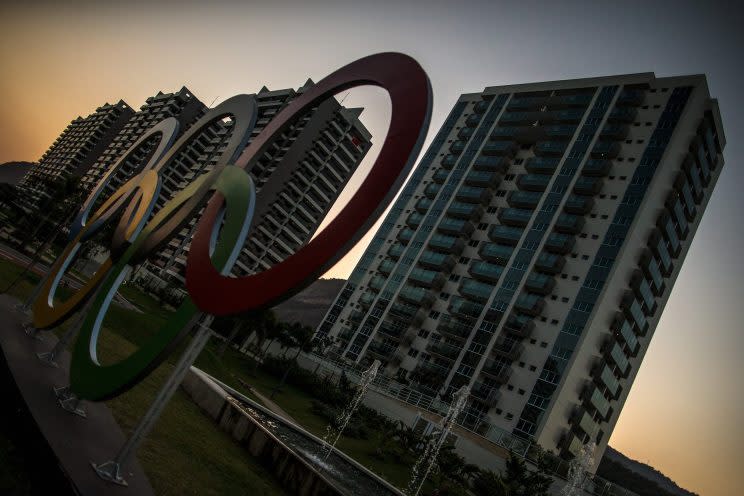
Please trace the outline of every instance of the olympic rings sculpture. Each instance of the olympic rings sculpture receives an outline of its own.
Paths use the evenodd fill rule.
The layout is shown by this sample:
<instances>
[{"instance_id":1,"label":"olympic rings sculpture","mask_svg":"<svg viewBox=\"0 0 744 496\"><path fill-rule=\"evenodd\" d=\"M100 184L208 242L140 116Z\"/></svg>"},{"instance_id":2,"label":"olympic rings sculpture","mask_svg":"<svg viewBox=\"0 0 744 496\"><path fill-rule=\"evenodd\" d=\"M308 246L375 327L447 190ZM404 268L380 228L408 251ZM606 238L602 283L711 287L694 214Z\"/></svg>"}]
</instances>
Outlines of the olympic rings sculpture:
<instances>
[{"instance_id":1,"label":"olympic rings sculpture","mask_svg":"<svg viewBox=\"0 0 744 496\"><path fill-rule=\"evenodd\" d=\"M247 147L258 113L253 96L236 95L208 112L177 141L178 122L170 117L150 129L116 162L83 205L70 230L70 242L55 264L33 307L33 324L40 329L49 329L64 321L90 300L92 305L83 323L73 351L70 374L71 388L80 398L97 401L112 398L130 389L159 365L187 334L200 311L221 316L239 314L274 306L308 286L341 259L371 227L391 201L409 173L422 146L431 116L432 89L426 73L413 58L399 53L383 53L362 58L335 71L289 103ZM274 137L288 129L298 117L334 94L363 85L376 85L388 91L392 109L389 129L377 158L361 186L331 223L298 251L281 262L260 273L238 278L228 276L249 234L254 213L256 189L248 172L272 143ZM197 223L187 260L186 279L187 297L160 330L131 355L115 364L100 365L96 351L101 325L114 296L132 268L166 243L199 212L210 193L201 218ZM227 116L233 119L232 135L214 167L178 193L150 219L160 193L162 171L206 128ZM55 304L54 295L66 270L81 245L118 217L118 221L111 240L110 256L84 286L65 301ZM149 140L158 140L155 150L141 172L123 184L93 212L93 208L119 168Z\"/></svg>"}]
</instances>

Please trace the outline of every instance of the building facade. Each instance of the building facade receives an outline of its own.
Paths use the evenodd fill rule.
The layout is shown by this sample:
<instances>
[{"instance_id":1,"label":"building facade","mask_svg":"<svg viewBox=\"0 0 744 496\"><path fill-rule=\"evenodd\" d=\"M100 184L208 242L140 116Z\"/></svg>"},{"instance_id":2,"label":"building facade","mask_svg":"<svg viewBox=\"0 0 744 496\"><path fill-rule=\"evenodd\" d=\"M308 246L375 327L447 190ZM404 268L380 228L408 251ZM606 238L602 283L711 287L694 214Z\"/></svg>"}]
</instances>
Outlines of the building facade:
<instances>
[{"instance_id":1,"label":"building facade","mask_svg":"<svg viewBox=\"0 0 744 496\"><path fill-rule=\"evenodd\" d=\"M86 196L92 191L104 175L115 163L145 132L165 118L174 117L179 121L179 136L207 110L206 106L194 96L187 87L182 87L178 92L172 93L159 92L146 100L145 104L129 119L120 131L110 142L104 151L97 158L94 163L81 178L81 185ZM153 144L158 137L154 137L152 142L139 148L127 163L122 165L110 182L104 195L108 196L121 186L126 179L134 175L135 171L145 163L153 148Z\"/></svg>"},{"instance_id":2,"label":"building facade","mask_svg":"<svg viewBox=\"0 0 744 496\"><path fill-rule=\"evenodd\" d=\"M49 196L49 183L74 176L83 177L134 114L133 110L121 99L117 104L105 104L86 117L79 117L72 121L33 167L28 172L18 185L24 192L24 200L29 208L42 205Z\"/></svg>"},{"instance_id":3,"label":"building facade","mask_svg":"<svg viewBox=\"0 0 744 496\"><path fill-rule=\"evenodd\" d=\"M309 241L346 183L371 147L371 135L359 119L362 109L346 109L334 99L328 99L297 119L290 129L275 138L273 145L256 164L250 172L257 190L255 215L250 234L233 270L234 275L245 275L261 271L286 258ZM183 287L186 259L198 215L155 256L148 261L145 270L164 282L175 281L176 287ZM278 112L313 83L309 79L302 88L269 91L265 86L256 94L258 119L249 143L258 135ZM203 153L187 170L185 174L165 178L164 182L184 185L213 167L213 161ZM231 131L229 122L215 130L214 137L207 150L215 157Z\"/></svg>"},{"instance_id":4,"label":"building facade","mask_svg":"<svg viewBox=\"0 0 744 496\"><path fill-rule=\"evenodd\" d=\"M335 338L329 357L363 366L380 359L387 377L434 400L450 401L454 391L465 385L471 389L468 404L458 423L477 434L494 429L527 439L565 457L574 456L585 442L597 441L599 463L722 168L725 141L716 99L711 99L704 75L658 78L650 73L495 87L460 97L315 334Z\"/></svg>"}]
</instances>

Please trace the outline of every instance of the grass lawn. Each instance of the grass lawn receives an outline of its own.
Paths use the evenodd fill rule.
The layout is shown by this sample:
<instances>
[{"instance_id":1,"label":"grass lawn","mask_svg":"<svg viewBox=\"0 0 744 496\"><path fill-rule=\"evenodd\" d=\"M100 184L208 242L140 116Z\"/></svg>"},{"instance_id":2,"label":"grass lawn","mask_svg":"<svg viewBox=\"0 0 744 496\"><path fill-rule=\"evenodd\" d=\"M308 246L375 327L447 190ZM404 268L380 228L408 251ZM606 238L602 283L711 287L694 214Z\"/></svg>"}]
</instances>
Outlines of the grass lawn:
<instances>
[{"instance_id":1,"label":"grass lawn","mask_svg":"<svg viewBox=\"0 0 744 496\"><path fill-rule=\"evenodd\" d=\"M158 494L284 494L274 479L233 440L217 428L180 390L168 405L160 420L138 451L138 456ZM156 300L132 287L123 287L120 293L145 313L140 313L112 305L104 322L104 331L99 342L99 357L103 363L117 361L132 352L138 344L155 332L168 316ZM253 360L234 349L227 349L221 358L216 354L220 341L213 339L196 361L197 366L255 400L261 402L241 386L241 380L249 384L265 396L269 396L280 379L256 368ZM124 431L129 432L141 417L180 354L176 352L149 377L130 391L106 403ZM404 488L410 477L410 465L383 462L372 455L379 442L380 433L373 432L368 440L341 437L337 445L344 452L397 487ZM320 437L326 433L327 420L312 412L313 391L302 390L285 384L273 400L308 431ZM21 269L7 261L0 258L0 285L14 277ZM12 292L21 299L30 293L37 278L31 275Z\"/></svg>"}]
</instances>

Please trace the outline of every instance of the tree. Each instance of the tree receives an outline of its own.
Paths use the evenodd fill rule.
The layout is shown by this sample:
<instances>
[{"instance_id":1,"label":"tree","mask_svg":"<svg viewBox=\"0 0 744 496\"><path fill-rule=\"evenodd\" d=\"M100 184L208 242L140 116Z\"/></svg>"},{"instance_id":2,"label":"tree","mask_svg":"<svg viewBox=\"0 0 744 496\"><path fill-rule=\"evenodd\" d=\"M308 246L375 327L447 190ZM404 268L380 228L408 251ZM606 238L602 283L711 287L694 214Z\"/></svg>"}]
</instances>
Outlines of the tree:
<instances>
[{"instance_id":1,"label":"tree","mask_svg":"<svg viewBox=\"0 0 744 496\"><path fill-rule=\"evenodd\" d=\"M553 479L544 473L542 462L538 461L537 470L532 470L528 468L526 463L522 458L510 453L505 472L499 475L489 471L483 471L473 480L473 489L477 494L485 496L546 496Z\"/></svg>"}]
</instances>

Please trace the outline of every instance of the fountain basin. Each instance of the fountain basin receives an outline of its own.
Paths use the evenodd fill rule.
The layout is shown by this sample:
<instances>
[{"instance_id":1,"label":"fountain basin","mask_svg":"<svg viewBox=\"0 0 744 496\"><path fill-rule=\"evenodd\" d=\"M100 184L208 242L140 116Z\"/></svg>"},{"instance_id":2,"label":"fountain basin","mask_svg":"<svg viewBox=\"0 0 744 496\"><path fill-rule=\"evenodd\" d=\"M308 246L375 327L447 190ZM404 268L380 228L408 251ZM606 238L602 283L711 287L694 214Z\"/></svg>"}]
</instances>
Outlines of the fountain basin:
<instances>
[{"instance_id":1,"label":"fountain basin","mask_svg":"<svg viewBox=\"0 0 744 496\"><path fill-rule=\"evenodd\" d=\"M399 490L335 448L326 459L327 447L322 440L298 426L267 409L197 368L192 367L182 384L184 390L200 408L208 414L220 427L238 441L276 475L285 487L295 494L311 496L340 495L353 494L357 496L403 496Z\"/></svg>"}]
</instances>

